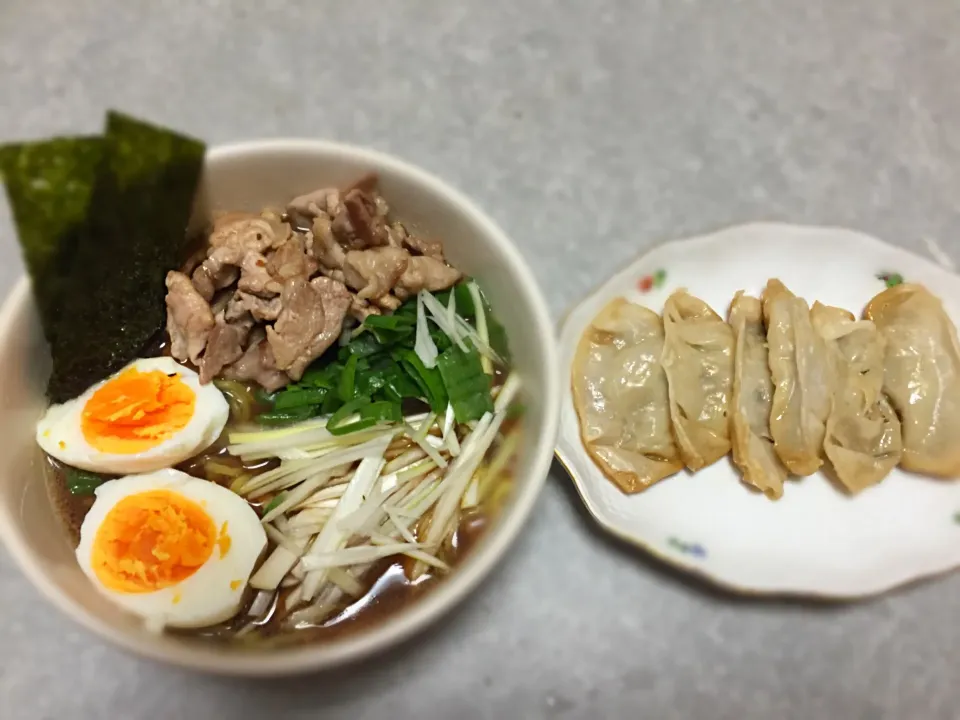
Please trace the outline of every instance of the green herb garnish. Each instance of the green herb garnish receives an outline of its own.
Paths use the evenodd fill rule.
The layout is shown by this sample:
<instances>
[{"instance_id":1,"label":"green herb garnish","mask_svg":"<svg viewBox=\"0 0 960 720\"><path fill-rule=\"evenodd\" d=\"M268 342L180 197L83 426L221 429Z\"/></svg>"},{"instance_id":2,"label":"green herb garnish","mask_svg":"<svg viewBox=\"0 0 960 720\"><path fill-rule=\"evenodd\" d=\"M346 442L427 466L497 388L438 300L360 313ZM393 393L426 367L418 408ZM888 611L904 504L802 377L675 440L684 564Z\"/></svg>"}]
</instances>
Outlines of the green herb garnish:
<instances>
[{"instance_id":1,"label":"green herb garnish","mask_svg":"<svg viewBox=\"0 0 960 720\"><path fill-rule=\"evenodd\" d=\"M280 426L294 423L302 421L314 416L314 407L310 406L281 410L277 409L257 415L256 420L259 424L274 426ZM283 395L278 393L278 400Z\"/></svg>"},{"instance_id":2,"label":"green herb garnish","mask_svg":"<svg viewBox=\"0 0 960 720\"><path fill-rule=\"evenodd\" d=\"M330 391L325 388L297 388L279 394L274 402L274 408L277 410L287 410L311 406L315 406L319 407L323 402L326 396Z\"/></svg>"},{"instance_id":3,"label":"green herb garnish","mask_svg":"<svg viewBox=\"0 0 960 720\"><path fill-rule=\"evenodd\" d=\"M333 434L342 434L401 419L401 402L413 399L426 403L433 412L440 413L455 399L454 411L459 422L478 418L493 408L490 392L490 377L483 374L479 354L467 340L467 352L455 346L444 332L431 323L430 333L444 362L435 368L426 368L414 350L417 314L417 298L412 298L390 315L372 315L356 330L347 344L328 352L310 367L299 383L276 394L274 409L309 408L312 415L333 415L327 427ZM458 314L465 319L476 317L473 296L466 284L459 284L450 290L435 295L446 307L453 292ZM491 344L497 344L495 332L504 330L494 319L484 299L484 307Z\"/></svg>"},{"instance_id":4,"label":"green herb garnish","mask_svg":"<svg viewBox=\"0 0 960 720\"><path fill-rule=\"evenodd\" d=\"M352 355L344 366L338 385L338 393L341 401L346 402L350 401L355 395L356 373L359 360L357 355Z\"/></svg>"},{"instance_id":5,"label":"green herb garnish","mask_svg":"<svg viewBox=\"0 0 960 720\"><path fill-rule=\"evenodd\" d=\"M454 346L440 354L437 360L437 367L445 385L457 422L463 423L479 419L487 412L492 412L494 407L490 392L490 377L484 372L478 352L465 352Z\"/></svg>"},{"instance_id":6,"label":"green herb garnish","mask_svg":"<svg viewBox=\"0 0 960 720\"><path fill-rule=\"evenodd\" d=\"M269 502L263 509L263 515L267 514L276 508L284 501L286 493L280 492L272 498Z\"/></svg>"},{"instance_id":7,"label":"green herb garnish","mask_svg":"<svg viewBox=\"0 0 960 720\"><path fill-rule=\"evenodd\" d=\"M371 399L365 396L361 396L352 399L341 406L328 420L326 427L329 432L334 435L341 435L372 427L377 421L366 418L359 414L360 409L371 404Z\"/></svg>"},{"instance_id":8,"label":"green herb garnish","mask_svg":"<svg viewBox=\"0 0 960 720\"><path fill-rule=\"evenodd\" d=\"M96 489L110 478L92 472L74 468L66 468L66 481L68 489L72 495L83 496L89 496L94 495Z\"/></svg>"},{"instance_id":9,"label":"green herb garnish","mask_svg":"<svg viewBox=\"0 0 960 720\"><path fill-rule=\"evenodd\" d=\"M398 350L393 355L394 359L398 361L408 374L421 389L424 397L434 412L441 412L447 407L448 395L443 380L437 368L427 369L414 350Z\"/></svg>"},{"instance_id":10,"label":"green herb garnish","mask_svg":"<svg viewBox=\"0 0 960 720\"><path fill-rule=\"evenodd\" d=\"M376 423L399 423L403 420L401 406L397 403L386 401L378 401L364 407L360 411L360 418L366 420L372 420Z\"/></svg>"}]
</instances>

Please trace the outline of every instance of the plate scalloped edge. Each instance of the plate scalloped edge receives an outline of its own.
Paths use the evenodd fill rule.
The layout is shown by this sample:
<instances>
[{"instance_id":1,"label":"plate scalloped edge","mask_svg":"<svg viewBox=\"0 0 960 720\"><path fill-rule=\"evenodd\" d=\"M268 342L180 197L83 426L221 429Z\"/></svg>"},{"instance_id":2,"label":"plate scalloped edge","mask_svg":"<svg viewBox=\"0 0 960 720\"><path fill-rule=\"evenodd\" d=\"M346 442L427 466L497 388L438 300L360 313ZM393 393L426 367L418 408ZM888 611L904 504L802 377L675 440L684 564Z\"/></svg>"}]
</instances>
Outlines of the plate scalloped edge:
<instances>
[{"instance_id":1,"label":"plate scalloped edge","mask_svg":"<svg viewBox=\"0 0 960 720\"><path fill-rule=\"evenodd\" d=\"M847 229L755 222L653 247L569 309L560 327L561 372L566 376L556 456L571 478L588 512L605 531L641 548L658 559L731 592L755 596L810 597L825 600L854 600L875 595L960 568L960 482L939 481L896 470L882 483L852 499L837 491L822 474L789 480L783 498L775 503L745 487L728 457L695 474L683 472L633 496L625 495L606 479L583 448L570 387L570 368L574 351L585 327L607 301L619 295L660 312L669 293L683 286L706 301L723 317L736 289L758 294L769 277L779 277L798 295L860 313L867 301L886 286L905 281L921 282L942 299L953 322L960 320L960 278L929 260L865 234Z\"/></svg>"}]
</instances>

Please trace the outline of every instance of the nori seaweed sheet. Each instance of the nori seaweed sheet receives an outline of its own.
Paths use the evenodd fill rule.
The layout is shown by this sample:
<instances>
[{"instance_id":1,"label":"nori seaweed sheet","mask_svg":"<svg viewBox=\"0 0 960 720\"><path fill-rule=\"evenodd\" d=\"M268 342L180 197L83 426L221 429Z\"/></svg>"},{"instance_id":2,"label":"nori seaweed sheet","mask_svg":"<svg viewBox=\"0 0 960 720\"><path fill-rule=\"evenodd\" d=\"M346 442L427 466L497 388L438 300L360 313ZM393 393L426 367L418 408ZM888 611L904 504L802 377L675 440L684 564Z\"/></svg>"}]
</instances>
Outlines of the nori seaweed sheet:
<instances>
[{"instance_id":1,"label":"nori seaweed sheet","mask_svg":"<svg viewBox=\"0 0 960 720\"><path fill-rule=\"evenodd\" d=\"M205 147L200 141L110 111L97 162L92 149L81 151L64 139L32 145L32 155L43 160L24 160L23 146L0 150L5 178L21 242L51 346L53 369L47 392L54 403L72 398L134 359L165 323L164 280L167 271L181 265L186 246L185 232L202 170ZM42 204L28 190L44 175L20 176L6 168L14 157L20 169L60 167L61 175L47 173L50 197L41 194ZM84 197L81 185L90 180L89 166L97 166L85 213L80 212ZM70 184L76 182L68 210L53 201L55 196L64 197ZM48 160L58 149L72 159ZM82 166L87 172L70 175L69 168ZM48 291L52 268L56 283ZM46 211L42 219L35 217L41 207Z\"/></svg>"},{"instance_id":2,"label":"nori seaweed sheet","mask_svg":"<svg viewBox=\"0 0 960 720\"><path fill-rule=\"evenodd\" d=\"M44 332L51 346L55 340L54 334L60 311L59 299L76 251L81 226L87 215L93 188L103 154L103 139L99 137L69 137L0 147L0 175L3 179L27 268L32 279Z\"/></svg>"}]
</instances>

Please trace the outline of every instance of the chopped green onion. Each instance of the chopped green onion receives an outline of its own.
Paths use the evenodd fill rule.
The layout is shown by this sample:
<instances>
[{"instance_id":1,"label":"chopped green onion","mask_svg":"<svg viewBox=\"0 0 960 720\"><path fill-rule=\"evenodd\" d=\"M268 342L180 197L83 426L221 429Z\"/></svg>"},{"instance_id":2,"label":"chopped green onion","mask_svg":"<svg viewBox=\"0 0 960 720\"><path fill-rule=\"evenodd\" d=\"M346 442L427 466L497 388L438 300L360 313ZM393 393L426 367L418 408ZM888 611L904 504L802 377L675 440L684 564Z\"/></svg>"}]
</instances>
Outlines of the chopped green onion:
<instances>
[{"instance_id":1,"label":"chopped green onion","mask_svg":"<svg viewBox=\"0 0 960 720\"><path fill-rule=\"evenodd\" d=\"M285 410L313 405L317 406L321 405L329 391L327 388L305 388L299 389L287 390L277 394L274 403L274 410Z\"/></svg>"},{"instance_id":2,"label":"chopped green onion","mask_svg":"<svg viewBox=\"0 0 960 720\"><path fill-rule=\"evenodd\" d=\"M386 356L379 356L371 361L368 367L361 372L358 367L354 391L356 395L366 395L371 397L386 386L389 375L399 371L394 360Z\"/></svg>"},{"instance_id":3,"label":"chopped green onion","mask_svg":"<svg viewBox=\"0 0 960 720\"><path fill-rule=\"evenodd\" d=\"M464 423L476 420L488 412L493 412L494 406L490 391L490 377L484 372L478 352L464 352L454 345L438 357L438 369L448 394L457 422Z\"/></svg>"},{"instance_id":4,"label":"chopped green onion","mask_svg":"<svg viewBox=\"0 0 960 720\"><path fill-rule=\"evenodd\" d=\"M263 511L264 515L268 514L282 503L284 500L286 493L282 492L274 496L270 501L265 507Z\"/></svg>"},{"instance_id":5,"label":"chopped green onion","mask_svg":"<svg viewBox=\"0 0 960 720\"><path fill-rule=\"evenodd\" d=\"M257 422L264 425L277 426L285 425L295 423L313 417L314 413L314 407L300 407L287 410L275 410L259 414L256 418Z\"/></svg>"},{"instance_id":6,"label":"chopped green onion","mask_svg":"<svg viewBox=\"0 0 960 720\"><path fill-rule=\"evenodd\" d=\"M355 431L364 428L355 426L366 421L360 418L347 424L346 421L356 415L361 408L370 404L371 402L370 398L366 396L359 396L343 404L330 418L327 423L326 428L331 434L337 435ZM364 427L370 427L377 423L374 421L364 425Z\"/></svg>"},{"instance_id":7,"label":"chopped green onion","mask_svg":"<svg viewBox=\"0 0 960 720\"><path fill-rule=\"evenodd\" d=\"M67 486L72 495L76 495L89 496L95 493L96 488L108 480L107 478L95 473L74 468L67 468L66 473Z\"/></svg>"},{"instance_id":8,"label":"chopped green onion","mask_svg":"<svg viewBox=\"0 0 960 720\"><path fill-rule=\"evenodd\" d=\"M378 424L375 419L362 418L330 429L331 434L338 436L345 435L374 427Z\"/></svg>"},{"instance_id":9,"label":"chopped green onion","mask_svg":"<svg viewBox=\"0 0 960 720\"><path fill-rule=\"evenodd\" d=\"M437 368L431 369L426 368L416 353L411 350L403 350L394 352L394 358L399 362L406 372L422 390L423 395L434 412L442 412L446 407L448 400L448 394L441 376Z\"/></svg>"},{"instance_id":10,"label":"chopped green onion","mask_svg":"<svg viewBox=\"0 0 960 720\"><path fill-rule=\"evenodd\" d=\"M349 343L339 350L338 356L341 361L346 362L350 356L368 357L377 353L384 349L384 345L371 333L364 333L362 334L355 334Z\"/></svg>"},{"instance_id":11,"label":"chopped green onion","mask_svg":"<svg viewBox=\"0 0 960 720\"><path fill-rule=\"evenodd\" d=\"M336 392L329 391L324 399L320 409L320 415L329 415L335 412L342 404L338 393Z\"/></svg>"},{"instance_id":12,"label":"chopped green onion","mask_svg":"<svg viewBox=\"0 0 960 720\"><path fill-rule=\"evenodd\" d=\"M408 398L418 398L422 395L420 386L413 381L409 375L395 362L389 371L384 374L385 383L383 389L385 394L393 400L398 401Z\"/></svg>"},{"instance_id":13,"label":"chopped green onion","mask_svg":"<svg viewBox=\"0 0 960 720\"><path fill-rule=\"evenodd\" d=\"M332 362L322 367L317 367L316 363L308 369L301 379L300 386L306 386L322 387L332 390L337 388L337 382L343 370L344 366L337 362Z\"/></svg>"},{"instance_id":14,"label":"chopped green onion","mask_svg":"<svg viewBox=\"0 0 960 720\"><path fill-rule=\"evenodd\" d=\"M358 357L354 355L349 359L345 365L338 384L338 391L340 398L343 402L348 402L355 396L355 383L358 361Z\"/></svg>"},{"instance_id":15,"label":"chopped green onion","mask_svg":"<svg viewBox=\"0 0 960 720\"><path fill-rule=\"evenodd\" d=\"M359 412L360 417L364 420L374 420L375 423L392 423L401 422L403 418L400 404L387 401L378 401L362 407Z\"/></svg>"},{"instance_id":16,"label":"chopped green onion","mask_svg":"<svg viewBox=\"0 0 960 720\"><path fill-rule=\"evenodd\" d=\"M376 328L392 330L411 330L415 322L408 317L403 315L394 313L390 315L370 315L364 321L364 325L370 328Z\"/></svg>"}]
</instances>

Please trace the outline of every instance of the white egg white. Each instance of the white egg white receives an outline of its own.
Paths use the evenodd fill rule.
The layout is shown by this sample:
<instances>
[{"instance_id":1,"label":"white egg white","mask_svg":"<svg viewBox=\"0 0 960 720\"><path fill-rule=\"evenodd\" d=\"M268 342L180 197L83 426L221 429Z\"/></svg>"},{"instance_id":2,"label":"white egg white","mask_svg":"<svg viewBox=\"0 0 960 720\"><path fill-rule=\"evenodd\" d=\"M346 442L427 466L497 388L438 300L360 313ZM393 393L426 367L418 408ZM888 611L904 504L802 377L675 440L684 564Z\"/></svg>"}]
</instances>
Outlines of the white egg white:
<instances>
[{"instance_id":1,"label":"white egg white","mask_svg":"<svg viewBox=\"0 0 960 720\"><path fill-rule=\"evenodd\" d=\"M96 500L82 523L77 558L82 569L101 593L119 606L143 618L153 627L164 626L189 628L208 626L228 619L237 613L248 579L267 543L266 534L255 511L238 495L212 482L192 477L180 471L167 469L148 474L126 477L104 483L96 491ZM231 543L223 557L216 545L210 557L194 574L175 585L149 593L124 593L105 587L98 579L92 567L91 559L97 532L111 509L124 498L151 490L168 490L181 495L200 505L207 512L218 532L226 521Z\"/></svg>"},{"instance_id":2,"label":"white egg white","mask_svg":"<svg viewBox=\"0 0 960 720\"><path fill-rule=\"evenodd\" d=\"M144 473L174 465L199 453L217 440L228 420L229 406L223 395L213 384L201 385L197 373L180 365L169 356L135 360L119 372L133 367L142 372L158 370L168 374L179 373L182 382L195 393L196 399L193 416L184 428L152 448L138 453L122 454L106 453L91 446L83 435L81 424L82 412L87 402L97 390L117 374L90 388L79 397L62 404L51 406L37 425L37 442L45 452L70 466L96 472L115 474Z\"/></svg>"}]
</instances>

